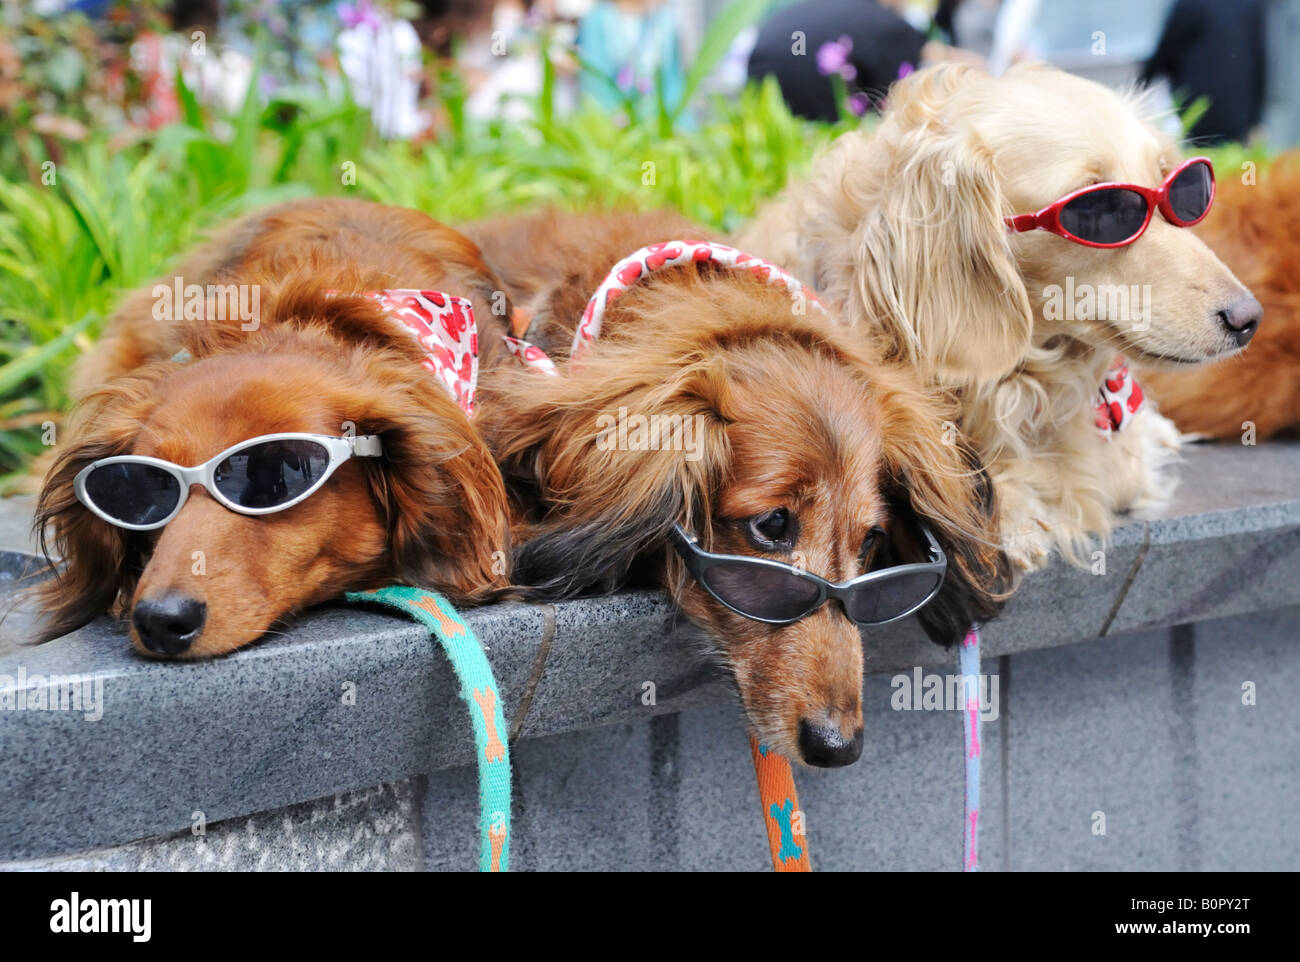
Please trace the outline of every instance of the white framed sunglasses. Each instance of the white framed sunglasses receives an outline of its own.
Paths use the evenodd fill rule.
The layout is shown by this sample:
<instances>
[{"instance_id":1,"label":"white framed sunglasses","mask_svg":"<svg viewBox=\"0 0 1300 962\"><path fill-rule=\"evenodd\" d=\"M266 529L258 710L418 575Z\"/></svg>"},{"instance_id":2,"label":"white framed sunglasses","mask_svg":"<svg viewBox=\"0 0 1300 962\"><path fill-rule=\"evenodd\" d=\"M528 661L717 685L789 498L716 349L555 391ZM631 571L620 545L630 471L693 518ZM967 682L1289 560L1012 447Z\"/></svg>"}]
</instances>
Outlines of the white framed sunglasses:
<instances>
[{"instance_id":1,"label":"white framed sunglasses","mask_svg":"<svg viewBox=\"0 0 1300 962\"><path fill-rule=\"evenodd\" d=\"M315 494L341 464L352 457L378 457L383 454L379 436L340 437L293 432L262 435L233 445L201 465L186 467L148 456L122 455L99 459L81 470L74 479L74 491L79 501L100 518L118 527L141 532L165 526L182 510L192 485L199 484L220 504L236 513L258 516L282 511Z\"/></svg>"}]
</instances>

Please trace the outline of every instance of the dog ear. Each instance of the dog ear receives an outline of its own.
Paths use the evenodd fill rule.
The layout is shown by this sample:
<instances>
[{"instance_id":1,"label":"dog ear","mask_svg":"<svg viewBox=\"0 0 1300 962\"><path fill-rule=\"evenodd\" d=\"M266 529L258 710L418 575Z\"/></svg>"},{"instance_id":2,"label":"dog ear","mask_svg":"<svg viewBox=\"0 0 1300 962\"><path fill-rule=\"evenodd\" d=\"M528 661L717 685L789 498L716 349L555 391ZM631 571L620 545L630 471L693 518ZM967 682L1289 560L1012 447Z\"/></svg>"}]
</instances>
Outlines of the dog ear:
<instances>
[{"instance_id":1,"label":"dog ear","mask_svg":"<svg viewBox=\"0 0 1300 962\"><path fill-rule=\"evenodd\" d=\"M1010 591L1010 567L997 542L997 517L992 484L975 454L963 443L952 420L944 420L942 408L928 395L920 393L890 371L880 368L874 376L885 417L882 430L885 489L891 508L890 540L898 555L897 564L926 561L926 539L919 533L918 520L930 526L948 561L944 582L937 596L918 612L918 618L931 639L946 646L962 639L971 626L996 617Z\"/></svg>"},{"instance_id":2,"label":"dog ear","mask_svg":"<svg viewBox=\"0 0 1300 962\"><path fill-rule=\"evenodd\" d=\"M483 429L514 493L536 497L535 520L521 527L513 578L528 597L554 599L612 590L627 582L637 564L664 550L674 523L707 532L712 517L712 497L728 453L722 410L726 402L726 381L715 358L680 366L678 359L647 357L653 350L609 341L597 353L583 359L581 376L547 377L528 370L503 373L485 400ZM650 446L646 432L652 424L683 442Z\"/></svg>"},{"instance_id":3,"label":"dog ear","mask_svg":"<svg viewBox=\"0 0 1300 962\"><path fill-rule=\"evenodd\" d=\"M1030 344L1032 309L1004 221L1008 211L989 149L944 108L959 84L975 82L970 69L954 65L918 72L891 87L886 117L871 138L859 138L837 156L844 167L841 183L859 185L854 192L862 213L850 240L863 316L885 325L888 334L909 361L952 382L998 380L1016 367Z\"/></svg>"},{"instance_id":4,"label":"dog ear","mask_svg":"<svg viewBox=\"0 0 1300 962\"><path fill-rule=\"evenodd\" d=\"M358 433L379 435L383 449L382 458L363 458L373 496L385 515L389 542L389 576L405 584L442 590L455 603L478 603L489 599L509 583L508 558L510 549L506 494L499 470L470 421L434 379L425 376L402 385L389 385L384 397L373 399L373 413L358 421Z\"/></svg>"},{"instance_id":5,"label":"dog ear","mask_svg":"<svg viewBox=\"0 0 1300 962\"><path fill-rule=\"evenodd\" d=\"M143 569L142 560L148 534L121 529L97 517L76 499L73 480L82 469L101 458L129 453L138 419L126 415L111 419L102 414L109 396L126 395L134 378L119 383L119 389L104 389L87 399L67 432L74 439L55 458L38 494L33 529L41 551L56 574L32 589L32 594L44 616L38 639L43 642L62 636L114 608L120 599L130 595Z\"/></svg>"},{"instance_id":6,"label":"dog ear","mask_svg":"<svg viewBox=\"0 0 1300 962\"><path fill-rule=\"evenodd\" d=\"M962 530L934 523L934 519L927 519L947 559L944 582L938 594L916 614L928 637L939 644L948 646L960 641L973 626L993 619L1000 613L1006 596L1009 571L999 552L991 551L990 546ZM893 517L889 526L890 539L897 553L895 564L913 563L926 560L925 541L918 528L919 516L908 494L907 479L894 488L890 500ZM989 505L991 510L991 486L984 477L983 490L990 493Z\"/></svg>"}]
</instances>

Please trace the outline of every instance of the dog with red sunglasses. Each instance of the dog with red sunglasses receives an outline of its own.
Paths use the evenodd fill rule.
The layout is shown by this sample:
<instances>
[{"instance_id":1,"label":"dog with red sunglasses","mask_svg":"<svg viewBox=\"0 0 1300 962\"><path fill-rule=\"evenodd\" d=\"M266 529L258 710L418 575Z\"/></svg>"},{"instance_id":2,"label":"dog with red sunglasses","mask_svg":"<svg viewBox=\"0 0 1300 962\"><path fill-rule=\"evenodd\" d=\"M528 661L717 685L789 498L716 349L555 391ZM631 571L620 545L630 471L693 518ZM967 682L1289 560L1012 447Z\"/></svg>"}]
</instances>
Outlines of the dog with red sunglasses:
<instances>
[{"instance_id":1,"label":"dog with red sunglasses","mask_svg":"<svg viewBox=\"0 0 1300 962\"><path fill-rule=\"evenodd\" d=\"M949 645L999 610L1003 571L986 479L962 445L944 433L948 412L903 366L883 364L860 339L846 336L806 290L777 267L702 238L677 216L660 214L591 216L545 214L466 227L531 321L514 347L522 361L485 375L481 427L505 474L516 507L514 578L527 598L557 600L639 582L664 586L732 672L749 719L764 743L811 766L841 766L856 760L862 747L863 624L883 623L915 612L932 638Z\"/></svg>"},{"instance_id":2,"label":"dog with red sunglasses","mask_svg":"<svg viewBox=\"0 0 1300 962\"><path fill-rule=\"evenodd\" d=\"M442 591L459 605L487 601L509 582L503 559L509 547L506 495L500 473L471 422L479 338L487 356L504 349L487 308L502 289L471 241L421 213L352 200L306 200L265 208L230 225L179 264L174 276L128 297L79 369L79 401L41 489L34 523L48 554L57 556L56 574L38 588L46 638L57 637L108 611L123 614L135 649L154 657L195 658L223 654L252 642L298 611L344 593L398 582ZM246 317L231 305L255 306Z\"/></svg>"},{"instance_id":3,"label":"dog with red sunglasses","mask_svg":"<svg viewBox=\"0 0 1300 962\"><path fill-rule=\"evenodd\" d=\"M1076 563L1088 565L1095 535L1106 536L1119 512L1148 510L1166 502L1174 491L1179 432L1149 404L1128 372L1125 360L1153 369L1194 365L1236 354L1249 342L1260 322L1260 304L1189 227L1205 216L1214 197L1213 171L1205 159L1182 160L1175 144L1148 121L1141 101L1045 66L1020 65L996 79L968 66L944 65L916 72L893 86L878 128L844 135L816 162L809 177L766 208L740 236L740 245L800 273L886 355L909 363L960 403L960 428L992 475L1002 514L1002 543L1020 571L1042 566L1055 549Z\"/></svg>"}]
</instances>

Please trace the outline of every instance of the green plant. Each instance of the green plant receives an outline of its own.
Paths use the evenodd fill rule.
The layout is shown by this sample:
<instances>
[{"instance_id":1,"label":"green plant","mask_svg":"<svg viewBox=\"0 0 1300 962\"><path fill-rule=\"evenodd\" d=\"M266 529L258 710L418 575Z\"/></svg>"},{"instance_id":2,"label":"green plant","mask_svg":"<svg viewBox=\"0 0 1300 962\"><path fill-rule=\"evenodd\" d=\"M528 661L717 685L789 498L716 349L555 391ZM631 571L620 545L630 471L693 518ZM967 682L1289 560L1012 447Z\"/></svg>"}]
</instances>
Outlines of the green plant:
<instances>
[{"instance_id":1,"label":"green plant","mask_svg":"<svg viewBox=\"0 0 1300 962\"><path fill-rule=\"evenodd\" d=\"M58 420L66 404L66 369L90 345L123 292L152 280L216 223L258 206L302 195L347 195L415 207L451 223L538 205L566 207L677 208L706 226L729 231L783 185L841 128L814 125L789 115L774 83L748 90L736 100L714 102L694 130L662 133L656 117L620 128L590 106L563 116L539 102L532 122L471 125L463 116L442 138L417 145L383 141L373 134L364 109L305 89L282 90L265 105L252 92L230 117L199 104L178 76L182 121L122 146L106 131L94 131L84 143L69 144L65 159L37 178L0 173L0 485L13 481L41 448L42 424Z\"/></svg>"}]
</instances>

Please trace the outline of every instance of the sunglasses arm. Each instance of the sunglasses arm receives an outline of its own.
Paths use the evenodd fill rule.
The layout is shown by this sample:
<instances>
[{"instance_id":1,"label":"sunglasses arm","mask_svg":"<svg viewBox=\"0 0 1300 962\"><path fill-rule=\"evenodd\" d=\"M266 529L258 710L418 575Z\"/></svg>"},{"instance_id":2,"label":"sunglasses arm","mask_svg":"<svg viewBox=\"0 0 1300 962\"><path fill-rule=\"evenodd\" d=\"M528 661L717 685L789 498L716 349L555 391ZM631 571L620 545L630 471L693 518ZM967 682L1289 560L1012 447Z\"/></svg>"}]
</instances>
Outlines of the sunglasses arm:
<instances>
[{"instance_id":1,"label":"sunglasses arm","mask_svg":"<svg viewBox=\"0 0 1300 962\"><path fill-rule=\"evenodd\" d=\"M1042 226L1040 222L1042 212L1010 216L1003 219L1011 232L1015 233L1026 232L1038 229Z\"/></svg>"},{"instance_id":2,"label":"sunglasses arm","mask_svg":"<svg viewBox=\"0 0 1300 962\"><path fill-rule=\"evenodd\" d=\"M354 436L347 439L353 456L360 457L377 457L382 456L382 447L380 438L376 435L369 435L365 436Z\"/></svg>"}]
</instances>

